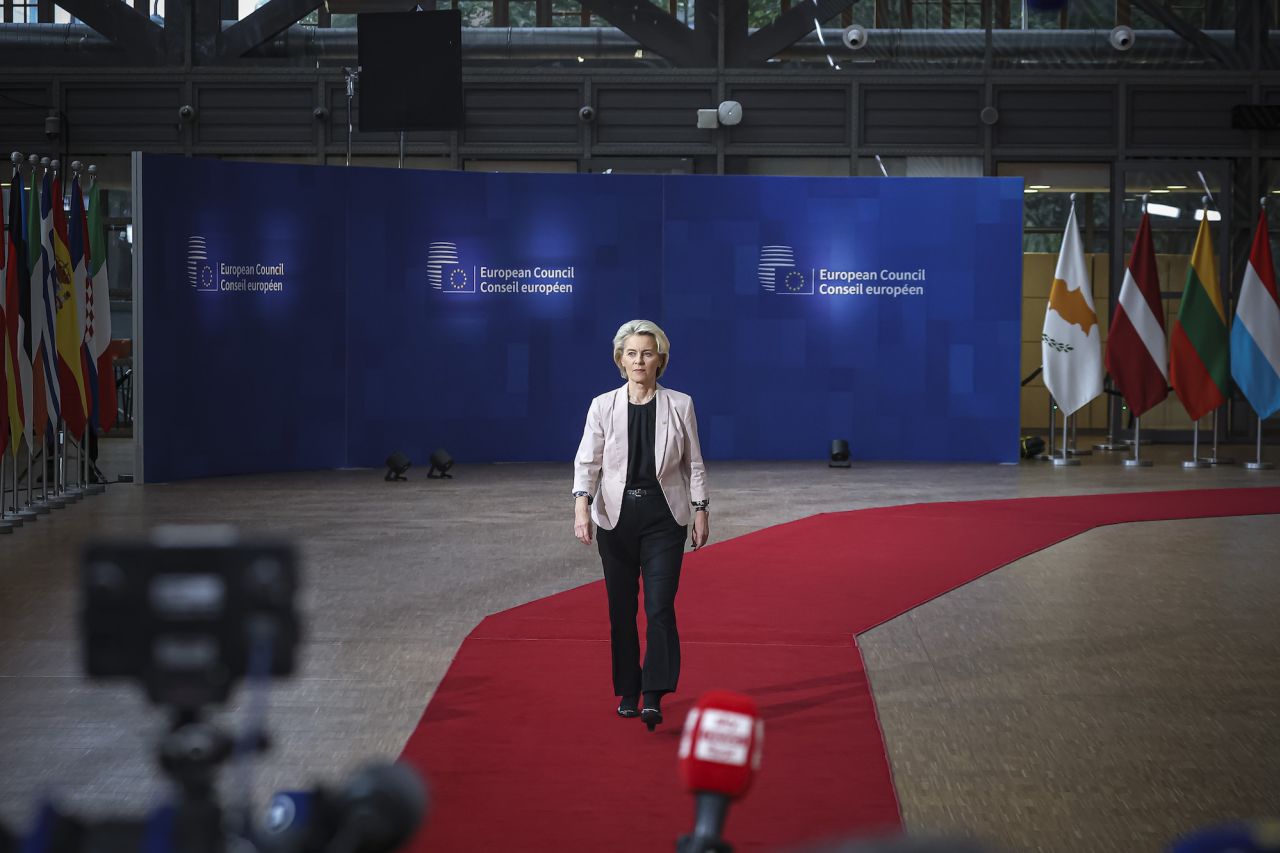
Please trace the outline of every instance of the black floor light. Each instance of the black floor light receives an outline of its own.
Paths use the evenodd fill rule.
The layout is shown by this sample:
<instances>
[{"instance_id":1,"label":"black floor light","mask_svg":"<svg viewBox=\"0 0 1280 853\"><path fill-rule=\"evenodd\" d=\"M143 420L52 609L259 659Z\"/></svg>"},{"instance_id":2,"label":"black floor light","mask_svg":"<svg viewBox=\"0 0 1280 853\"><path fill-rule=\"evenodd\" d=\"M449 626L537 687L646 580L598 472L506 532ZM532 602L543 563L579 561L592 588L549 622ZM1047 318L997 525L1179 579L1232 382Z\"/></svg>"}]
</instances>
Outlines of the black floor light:
<instances>
[{"instance_id":1,"label":"black floor light","mask_svg":"<svg viewBox=\"0 0 1280 853\"><path fill-rule=\"evenodd\" d=\"M437 449L430 457L431 466L427 474L428 478L452 478L451 474L447 473L452 467L454 463L453 459L444 449Z\"/></svg>"},{"instance_id":2,"label":"black floor light","mask_svg":"<svg viewBox=\"0 0 1280 853\"><path fill-rule=\"evenodd\" d=\"M841 439L836 439L831 441L831 446L829 462L829 467L838 468L851 468L849 448L847 440Z\"/></svg>"},{"instance_id":3,"label":"black floor light","mask_svg":"<svg viewBox=\"0 0 1280 853\"><path fill-rule=\"evenodd\" d=\"M399 451L395 451L386 459L386 465L388 469L385 479L387 481L401 481L408 480L404 473L411 467L411 461L405 454Z\"/></svg>"}]
</instances>

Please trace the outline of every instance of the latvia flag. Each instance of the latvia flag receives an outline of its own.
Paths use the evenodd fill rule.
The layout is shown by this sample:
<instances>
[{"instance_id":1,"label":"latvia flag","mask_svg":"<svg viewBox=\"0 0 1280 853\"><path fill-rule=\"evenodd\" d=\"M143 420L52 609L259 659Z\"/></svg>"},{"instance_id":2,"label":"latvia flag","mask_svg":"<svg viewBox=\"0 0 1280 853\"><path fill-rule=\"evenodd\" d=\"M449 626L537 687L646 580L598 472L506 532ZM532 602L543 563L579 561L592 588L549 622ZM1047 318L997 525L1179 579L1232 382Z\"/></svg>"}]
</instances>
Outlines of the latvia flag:
<instances>
[{"instance_id":1,"label":"latvia flag","mask_svg":"<svg viewBox=\"0 0 1280 853\"><path fill-rule=\"evenodd\" d=\"M1168 354L1156 259L1150 231L1149 216L1144 212L1132 251L1117 305L1114 311L1106 348L1106 367L1133 414L1139 417L1165 399L1168 393Z\"/></svg>"}]
</instances>

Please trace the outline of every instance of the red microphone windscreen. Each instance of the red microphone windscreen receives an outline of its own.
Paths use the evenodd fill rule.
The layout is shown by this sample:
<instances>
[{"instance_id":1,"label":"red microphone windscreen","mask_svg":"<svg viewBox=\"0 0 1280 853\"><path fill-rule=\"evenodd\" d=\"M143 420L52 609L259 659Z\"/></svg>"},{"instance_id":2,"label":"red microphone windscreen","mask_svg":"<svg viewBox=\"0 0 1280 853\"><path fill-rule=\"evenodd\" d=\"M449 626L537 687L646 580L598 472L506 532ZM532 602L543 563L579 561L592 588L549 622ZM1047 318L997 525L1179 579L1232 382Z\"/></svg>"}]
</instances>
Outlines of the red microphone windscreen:
<instances>
[{"instance_id":1,"label":"red microphone windscreen","mask_svg":"<svg viewBox=\"0 0 1280 853\"><path fill-rule=\"evenodd\" d=\"M687 715L679 750L680 775L691 791L723 794L735 798L743 796L750 787L754 773L760 766L763 743L764 725L754 701L746 696L728 691L711 691L701 697Z\"/></svg>"}]
</instances>

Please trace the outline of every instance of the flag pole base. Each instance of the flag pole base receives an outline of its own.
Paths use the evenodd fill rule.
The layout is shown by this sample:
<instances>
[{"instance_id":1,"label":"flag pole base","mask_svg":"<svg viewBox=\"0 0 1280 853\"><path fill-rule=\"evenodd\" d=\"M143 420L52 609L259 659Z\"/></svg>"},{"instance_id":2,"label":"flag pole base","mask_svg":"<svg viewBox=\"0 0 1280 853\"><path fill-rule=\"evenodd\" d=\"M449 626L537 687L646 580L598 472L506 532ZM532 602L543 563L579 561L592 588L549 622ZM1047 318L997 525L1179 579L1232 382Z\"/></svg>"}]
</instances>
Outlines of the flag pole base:
<instances>
[{"instance_id":1,"label":"flag pole base","mask_svg":"<svg viewBox=\"0 0 1280 853\"><path fill-rule=\"evenodd\" d=\"M1093 444L1093 450L1103 452L1114 452L1128 450L1127 446L1123 444L1112 442L1106 443Z\"/></svg>"},{"instance_id":2,"label":"flag pole base","mask_svg":"<svg viewBox=\"0 0 1280 853\"><path fill-rule=\"evenodd\" d=\"M1192 459L1183 461L1182 466L1185 469L1199 469L1211 467L1209 463L1202 459Z\"/></svg>"},{"instance_id":3,"label":"flag pole base","mask_svg":"<svg viewBox=\"0 0 1280 853\"><path fill-rule=\"evenodd\" d=\"M1235 459L1223 457L1202 457L1198 460L1210 466L1225 465L1231 465L1235 464Z\"/></svg>"},{"instance_id":4,"label":"flag pole base","mask_svg":"<svg viewBox=\"0 0 1280 853\"><path fill-rule=\"evenodd\" d=\"M1132 447L1135 442L1133 439L1123 439L1123 445L1127 448ZM1152 439L1141 439L1137 442L1142 446L1146 446L1152 444Z\"/></svg>"},{"instance_id":5,"label":"flag pole base","mask_svg":"<svg viewBox=\"0 0 1280 853\"><path fill-rule=\"evenodd\" d=\"M1065 458L1058 457L1053 459L1053 463L1055 467L1081 466L1081 461L1078 459L1069 457Z\"/></svg>"},{"instance_id":6,"label":"flag pole base","mask_svg":"<svg viewBox=\"0 0 1280 853\"><path fill-rule=\"evenodd\" d=\"M1243 467L1248 470L1271 470L1275 468L1275 464L1270 462L1263 462L1252 461L1243 463Z\"/></svg>"},{"instance_id":7,"label":"flag pole base","mask_svg":"<svg viewBox=\"0 0 1280 853\"><path fill-rule=\"evenodd\" d=\"M32 506L17 510L18 518L24 521L37 521L40 515L48 512L48 510L37 506Z\"/></svg>"},{"instance_id":8,"label":"flag pole base","mask_svg":"<svg viewBox=\"0 0 1280 853\"><path fill-rule=\"evenodd\" d=\"M106 489L106 486L102 484L91 484L85 487L85 493L89 495L96 495L105 493Z\"/></svg>"},{"instance_id":9,"label":"flag pole base","mask_svg":"<svg viewBox=\"0 0 1280 853\"><path fill-rule=\"evenodd\" d=\"M64 509L68 505L66 501L59 497L51 497L43 501L43 506L47 509Z\"/></svg>"},{"instance_id":10,"label":"flag pole base","mask_svg":"<svg viewBox=\"0 0 1280 853\"><path fill-rule=\"evenodd\" d=\"M22 526L24 522L22 518L12 514L4 516L3 521L12 527L17 528Z\"/></svg>"},{"instance_id":11,"label":"flag pole base","mask_svg":"<svg viewBox=\"0 0 1280 853\"><path fill-rule=\"evenodd\" d=\"M1051 451L1039 455L1035 458L1040 461L1055 461L1061 458L1061 455L1060 451Z\"/></svg>"},{"instance_id":12,"label":"flag pole base","mask_svg":"<svg viewBox=\"0 0 1280 853\"><path fill-rule=\"evenodd\" d=\"M0 535L7 534L12 534L16 525L9 520L5 519L6 520L0 520Z\"/></svg>"},{"instance_id":13,"label":"flag pole base","mask_svg":"<svg viewBox=\"0 0 1280 853\"><path fill-rule=\"evenodd\" d=\"M1070 456L1075 457L1085 457L1092 456L1093 451L1088 449L1080 449L1072 448L1068 451Z\"/></svg>"},{"instance_id":14,"label":"flag pole base","mask_svg":"<svg viewBox=\"0 0 1280 853\"><path fill-rule=\"evenodd\" d=\"M1126 459L1123 463L1125 467L1151 467L1153 463L1149 460L1141 459Z\"/></svg>"}]
</instances>

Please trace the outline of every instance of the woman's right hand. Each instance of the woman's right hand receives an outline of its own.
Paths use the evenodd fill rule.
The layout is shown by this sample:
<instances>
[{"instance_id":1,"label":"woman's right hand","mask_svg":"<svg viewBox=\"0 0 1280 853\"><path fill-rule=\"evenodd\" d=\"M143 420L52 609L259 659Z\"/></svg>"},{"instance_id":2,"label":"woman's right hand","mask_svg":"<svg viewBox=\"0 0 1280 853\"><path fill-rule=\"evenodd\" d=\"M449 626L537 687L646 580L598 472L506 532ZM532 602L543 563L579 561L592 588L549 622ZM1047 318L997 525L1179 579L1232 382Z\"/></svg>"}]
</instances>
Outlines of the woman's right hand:
<instances>
[{"instance_id":1,"label":"woman's right hand","mask_svg":"<svg viewBox=\"0 0 1280 853\"><path fill-rule=\"evenodd\" d=\"M590 517L590 511L586 498L578 498L575 509L574 536L585 545L592 544L593 530L593 523Z\"/></svg>"}]
</instances>

